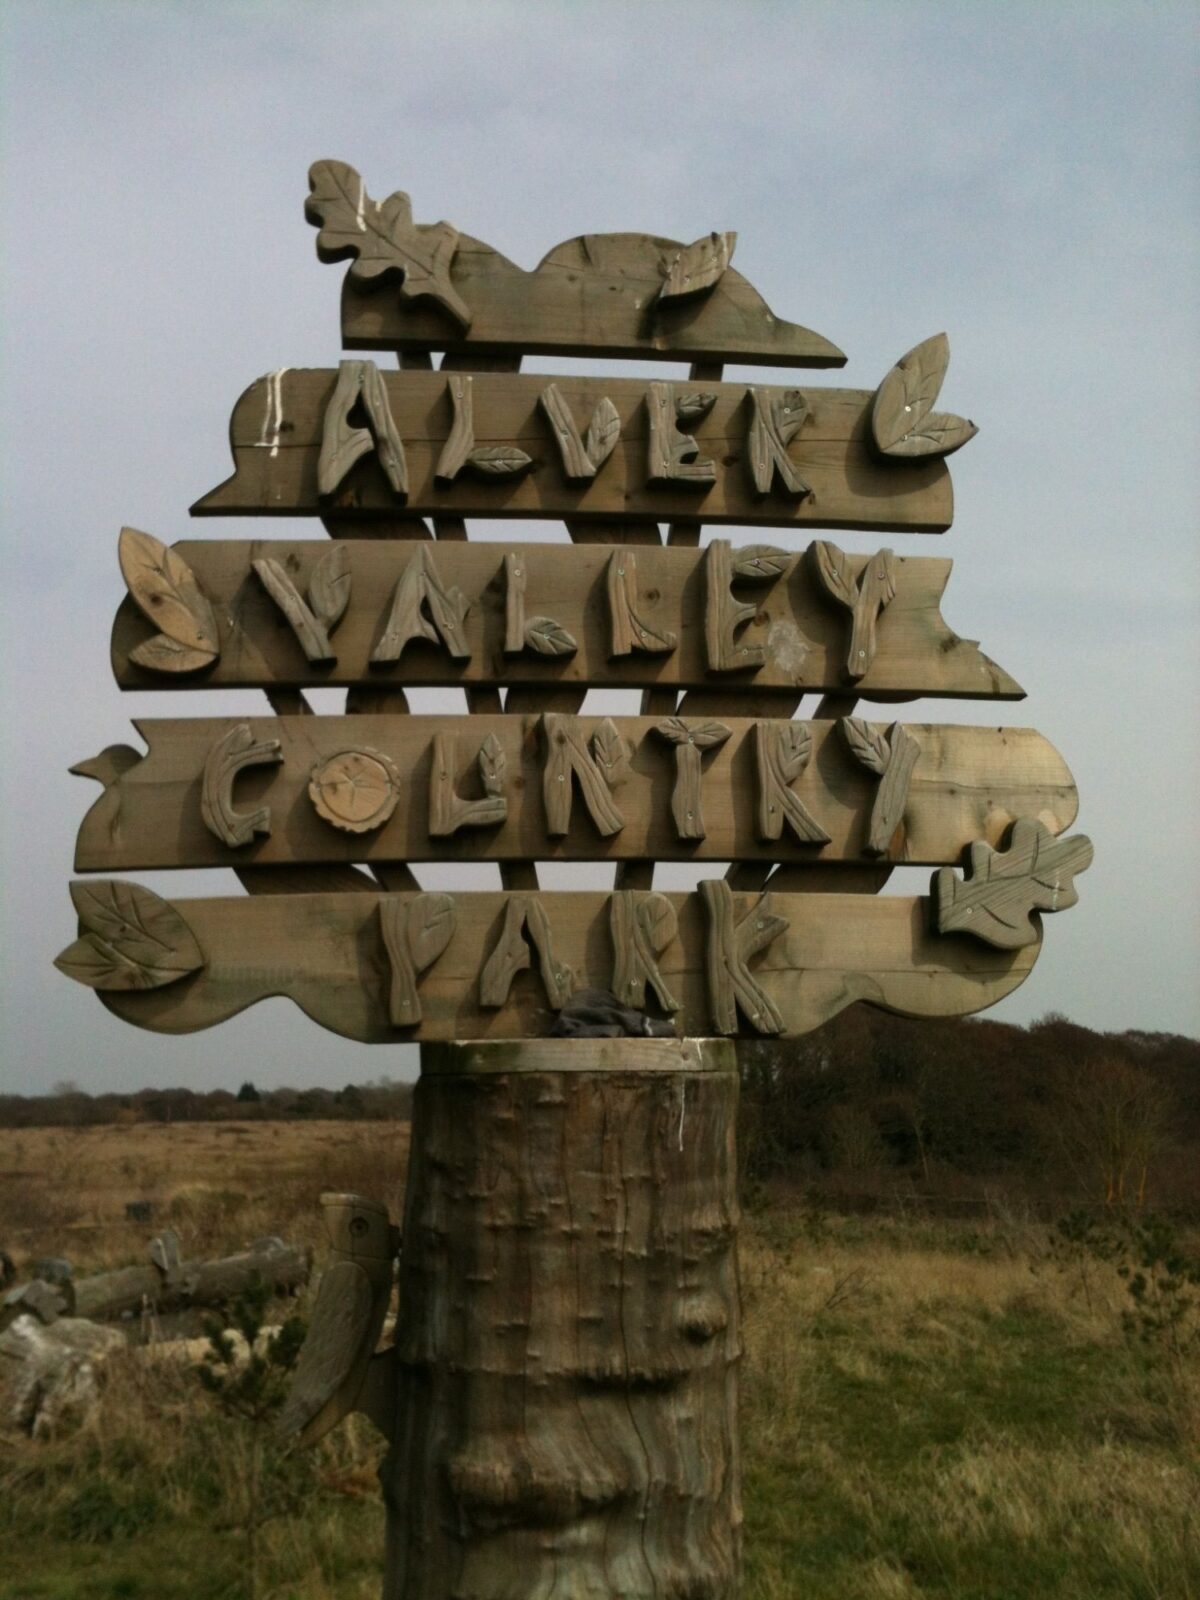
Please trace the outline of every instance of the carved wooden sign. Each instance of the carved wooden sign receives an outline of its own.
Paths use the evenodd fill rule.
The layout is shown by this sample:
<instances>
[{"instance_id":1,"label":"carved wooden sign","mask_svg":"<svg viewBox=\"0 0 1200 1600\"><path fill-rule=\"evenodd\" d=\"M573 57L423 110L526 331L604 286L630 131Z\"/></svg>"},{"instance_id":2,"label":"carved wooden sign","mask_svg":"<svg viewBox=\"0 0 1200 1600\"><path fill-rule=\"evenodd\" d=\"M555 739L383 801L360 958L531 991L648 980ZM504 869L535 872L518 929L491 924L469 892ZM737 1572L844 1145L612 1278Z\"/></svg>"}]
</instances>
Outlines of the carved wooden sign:
<instances>
[{"instance_id":1,"label":"carved wooden sign","mask_svg":"<svg viewBox=\"0 0 1200 1600\"><path fill-rule=\"evenodd\" d=\"M147 652L155 630L173 627L186 637L190 619L163 618L132 585L113 626L112 657L117 681L127 688L324 686L357 684L578 685L680 689L717 686L852 692L867 698L941 697L1019 699L1024 692L1008 673L946 625L939 606L953 564L944 558L846 555L826 540L801 553L714 539L705 550L643 546L509 545L371 540L308 541L186 541L168 549L150 536L126 529L121 546L135 539L205 608L210 641L203 655ZM835 564L847 594L873 590L869 572L886 560L892 598L872 615L872 658L858 657L855 602L830 593L823 572ZM345 600L336 618L321 624L303 596L322 593L335 555ZM277 575L272 587L261 576L263 562Z\"/></svg>"},{"instance_id":2,"label":"carved wooden sign","mask_svg":"<svg viewBox=\"0 0 1200 1600\"><path fill-rule=\"evenodd\" d=\"M888 454L874 442L872 392L818 387L776 390L732 383L556 378L485 372L377 371L370 362L345 362L339 370L287 369L258 378L237 401L229 428L236 473L194 504L194 515L321 515L378 520L415 515L580 519L697 517L714 524L940 533L950 526L953 509L949 470L938 457Z\"/></svg>"},{"instance_id":3,"label":"carved wooden sign","mask_svg":"<svg viewBox=\"0 0 1200 1600\"><path fill-rule=\"evenodd\" d=\"M64 970L96 987L108 1009L139 1026L173 1034L207 1028L270 996L285 995L321 1024L352 1039L395 1042L419 1031L420 1038L507 1037L545 1033L551 1017L579 987L617 988L629 1002L671 1015L681 1034L805 1032L859 999L915 1016L959 1014L991 1004L1016 988L1034 965L1037 944L1006 951L983 941L943 937L932 928L923 898L738 893L716 878L692 894L627 891L596 893L324 894L162 901L151 933L172 933L156 964L145 965L144 937L135 924L105 925L104 938L123 980L110 982L106 972L71 970L72 950L59 957ZM133 886L106 881L73 885L74 894L122 903ZM126 964L147 975L144 984L124 981Z\"/></svg>"},{"instance_id":4,"label":"carved wooden sign","mask_svg":"<svg viewBox=\"0 0 1200 1600\"><path fill-rule=\"evenodd\" d=\"M775 317L732 264L737 235L717 228L687 243L628 233L570 239L528 272L444 221L418 221L404 191L375 201L354 168L329 160L313 166L306 209L321 260L349 262L341 312L347 348L400 352L401 371L362 356L325 370L280 368L245 390L231 416L234 475L195 504L194 513L320 517L329 540L191 540L173 546L126 528L118 552L127 593L114 622L111 663L123 689L261 688L275 716L137 722L147 753L116 744L73 769L104 786L78 832L76 867L84 873L232 866L250 898L169 903L119 879L73 886L80 933L59 964L131 1021L172 1032L207 1026L270 994L287 993L314 1018L356 1039L457 1038L541 1033L581 987L598 986L688 1032L796 1033L858 999L922 1015L974 1009L1013 989L1037 957L1041 913L1069 904L1092 847L1068 835L1077 795L1063 758L1031 729L907 722L861 705L926 697L1017 700L1020 684L941 617L951 562L904 553L896 538L951 525L950 455L974 436L974 423L939 406L950 353L944 333L914 343L871 390L722 379L725 360L796 369L842 365L843 353L818 334ZM691 361L690 375L565 377L518 372L522 356L539 353ZM470 542L465 517L563 519L571 544ZM612 890L548 894L538 887L537 860L616 863ZM412 863L498 862L504 893L445 894ZM405 686L462 686L470 715L409 716ZM895 864L939 868L928 898L874 897ZM588 688L642 689L641 715L586 715ZM653 890L655 861L700 863L699 888L677 896ZM346 714L311 716L302 689L346 687ZM725 524L806 531L783 547L726 534ZM825 696L813 715L795 714L805 691Z\"/></svg>"},{"instance_id":5,"label":"carved wooden sign","mask_svg":"<svg viewBox=\"0 0 1200 1600\"><path fill-rule=\"evenodd\" d=\"M1055 835L1073 822L1078 802L1067 764L1039 734L1026 729L770 719L602 718L547 713L541 716L402 717L373 715L136 722L150 752L111 779L79 831L76 869L105 872L224 864L236 857L259 863L472 859L629 859L842 861L881 856L912 864L956 863L973 840L998 845L1015 817L1037 817ZM880 774L876 751L896 751Z\"/></svg>"}]
</instances>

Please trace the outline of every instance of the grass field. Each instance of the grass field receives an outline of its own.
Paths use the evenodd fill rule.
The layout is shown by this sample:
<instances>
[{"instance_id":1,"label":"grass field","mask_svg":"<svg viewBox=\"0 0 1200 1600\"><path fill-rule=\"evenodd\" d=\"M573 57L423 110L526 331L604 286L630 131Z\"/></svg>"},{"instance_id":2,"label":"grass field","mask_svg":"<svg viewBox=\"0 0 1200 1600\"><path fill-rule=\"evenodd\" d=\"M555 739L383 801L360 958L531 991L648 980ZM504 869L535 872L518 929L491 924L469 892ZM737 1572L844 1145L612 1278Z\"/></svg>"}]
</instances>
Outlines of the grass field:
<instances>
[{"instance_id":1,"label":"grass field","mask_svg":"<svg viewBox=\"0 0 1200 1600\"><path fill-rule=\"evenodd\" d=\"M748 1600L1200 1600L1200 1388L1191 1314L1170 1333L1124 1324L1132 1299L1114 1264L1061 1244L1044 1228L1011 1219L970 1228L935 1220L826 1217L795 1197L778 1196L749 1209L741 1248L747 1355L742 1379ZM252 1449L248 1428L219 1415L190 1372L128 1352L108 1364L100 1416L81 1433L37 1445L3 1425L0 1459L0 1600L230 1600L248 1594L241 1531ZM0 1132L0 1242L19 1258L62 1252L83 1269L137 1258L147 1229L123 1221L126 1200L150 1198L193 1256L232 1250L266 1231L315 1244L319 1190L351 1186L387 1199L398 1214L408 1130L402 1124L259 1124ZM383 1520L374 1478L378 1437L357 1417L279 1476L286 1511L263 1527L261 1593L282 1600L346 1600L378 1594Z\"/></svg>"}]
</instances>

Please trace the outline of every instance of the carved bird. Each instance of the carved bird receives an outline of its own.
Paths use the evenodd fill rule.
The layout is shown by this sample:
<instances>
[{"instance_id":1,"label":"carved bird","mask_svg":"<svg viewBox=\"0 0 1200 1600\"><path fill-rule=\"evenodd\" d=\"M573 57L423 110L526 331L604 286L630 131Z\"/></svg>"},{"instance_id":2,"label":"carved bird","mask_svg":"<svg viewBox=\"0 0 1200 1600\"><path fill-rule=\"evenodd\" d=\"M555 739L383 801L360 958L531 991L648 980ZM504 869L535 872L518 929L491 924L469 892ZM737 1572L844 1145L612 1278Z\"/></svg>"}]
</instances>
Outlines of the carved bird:
<instances>
[{"instance_id":1,"label":"carved bird","mask_svg":"<svg viewBox=\"0 0 1200 1600\"><path fill-rule=\"evenodd\" d=\"M333 1258L322 1276L315 1305L293 1381L279 1419L279 1432L305 1446L316 1441L352 1410L365 1409L368 1372L390 1300L394 1260L399 1247L399 1230L390 1224L386 1206L354 1194L326 1193L321 1196L325 1227ZM368 1413L382 1426L377 1406ZM387 1356L380 1361L391 1368Z\"/></svg>"},{"instance_id":2,"label":"carved bird","mask_svg":"<svg viewBox=\"0 0 1200 1600\"><path fill-rule=\"evenodd\" d=\"M675 1029L673 1023L652 1018L642 1011L624 1007L610 991L585 987L574 992L557 1014L549 1032L550 1037L674 1037Z\"/></svg>"}]
</instances>

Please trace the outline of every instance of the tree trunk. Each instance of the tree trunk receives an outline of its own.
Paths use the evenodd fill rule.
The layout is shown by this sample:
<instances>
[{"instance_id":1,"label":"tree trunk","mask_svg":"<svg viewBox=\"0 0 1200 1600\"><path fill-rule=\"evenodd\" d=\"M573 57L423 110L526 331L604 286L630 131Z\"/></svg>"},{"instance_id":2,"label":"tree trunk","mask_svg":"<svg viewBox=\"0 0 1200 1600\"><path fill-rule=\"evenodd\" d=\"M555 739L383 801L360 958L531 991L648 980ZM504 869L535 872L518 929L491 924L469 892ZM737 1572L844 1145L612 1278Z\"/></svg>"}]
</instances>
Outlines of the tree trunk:
<instances>
[{"instance_id":1,"label":"tree trunk","mask_svg":"<svg viewBox=\"0 0 1200 1600\"><path fill-rule=\"evenodd\" d=\"M385 1600L701 1600L732 1600L740 1591L741 1512L736 1403L739 1321L735 1124L738 1078L730 1042L620 1039L506 1042L425 1046L415 1100L396 1345L398 1400L394 1433L382 1475L389 1510Z\"/></svg>"}]
</instances>

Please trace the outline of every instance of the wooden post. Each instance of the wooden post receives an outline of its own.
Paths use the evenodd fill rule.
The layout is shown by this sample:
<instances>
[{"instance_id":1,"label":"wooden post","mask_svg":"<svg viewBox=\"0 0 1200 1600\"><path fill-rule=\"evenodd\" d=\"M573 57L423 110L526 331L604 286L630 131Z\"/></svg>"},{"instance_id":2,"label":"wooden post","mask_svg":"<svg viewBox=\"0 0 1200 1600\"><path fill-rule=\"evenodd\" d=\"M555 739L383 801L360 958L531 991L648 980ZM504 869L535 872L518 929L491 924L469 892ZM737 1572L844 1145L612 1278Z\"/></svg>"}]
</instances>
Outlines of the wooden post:
<instances>
[{"instance_id":1,"label":"wooden post","mask_svg":"<svg viewBox=\"0 0 1200 1600\"><path fill-rule=\"evenodd\" d=\"M395 1425L381 1475L389 1512L384 1600L520 1600L557 1592L574 1600L733 1599L740 1591L742 1521L736 1407L740 1352L735 1134L738 1081L733 1044L727 1040L545 1039L424 1045L415 1101L397 1328Z\"/></svg>"}]
</instances>

